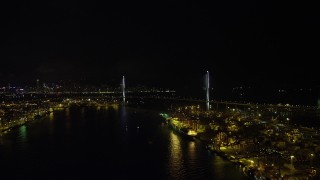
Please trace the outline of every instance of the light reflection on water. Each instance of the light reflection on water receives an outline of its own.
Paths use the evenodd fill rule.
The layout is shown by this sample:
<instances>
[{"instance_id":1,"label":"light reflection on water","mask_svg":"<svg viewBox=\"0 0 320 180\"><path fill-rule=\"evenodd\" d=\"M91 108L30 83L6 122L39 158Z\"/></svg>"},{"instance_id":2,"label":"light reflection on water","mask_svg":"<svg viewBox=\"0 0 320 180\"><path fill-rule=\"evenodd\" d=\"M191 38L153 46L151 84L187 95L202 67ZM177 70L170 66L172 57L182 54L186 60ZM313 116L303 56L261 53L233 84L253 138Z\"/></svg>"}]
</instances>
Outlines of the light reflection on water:
<instances>
[{"instance_id":1,"label":"light reflection on water","mask_svg":"<svg viewBox=\"0 0 320 180\"><path fill-rule=\"evenodd\" d=\"M26 143L27 141L27 130L26 125L24 125L20 127L19 130L19 136L22 143Z\"/></svg>"},{"instance_id":2,"label":"light reflection on water","mask_svg":"<svg viewBox=\"0 0 320 180\"><path fill-rule=\"evenodd\" d=\"M54 113L52 112L50 112L49 117L50 120L53 120L54 118Z\"/></svg>"},{"instance_id":3,"label":"light reflection on water","mask_svg":"<svg viewBox=\"0 0 320 180\"><path fill-rule=\"evenodd\" d=\"M70 119L70 108L66 108L65 111L66 115L66 119Z\"/></svg>"},{"instance_id":4,"label":"light reflection on water","mask_svg":"<svg viewBox=\"0 0 320 180\"><path fill-rule=\"evenodd\" d=\"M196 155L196 143L194 141L190 141L189 143L188 141L188 149L187 147L188 152L189 166L192 168L196 168L197 166L197 161L198 159Z\"/></svg>"},{"instance_id":5,"label":"light reflection on water","mask_svg":"<svg viewBox=\"0 0 320 180\"><path fill-rule=\"evenodd\" d=\"M28 142L27 132L27 128L26 125L22 125L24 126L19 127L18 132L18 136L17 141L18 143L17 142L17 147L23 154L27 152Z\"/></svg>"},{"instance_id":6,"label":"light reflection on water","mask_svg":"<svg viewBox=\"0 0 320 180\"><path fill-rule=\"evenodd\" d=\"M168 166L170 174L171 177L178 178L183 174L183 162L181 145L180 140L177 136L172 130L170 133L170 143L168 148L169 154L169 161Z\"/></svg>"},{"instance_id":7,"label":"light reflection on water","mask_svg":"<svg viewBox=\"0 0 320 180\"><path fill-rule=\"evenodd\" d=\"M70 108L66 108L65 111L65 115L66 123L65 124L67 129L70 129L71 128L71 124L72 122L71 121Z\"/></svg>"},{"instance_id":8,"label":"light reflection on water","mask_svg":"<svg viewBox=\"0 0 320 180\"><path fill-rule=\"evenodd\" d=\"M127 125L127 111L125 106L124 105L121 109L120 114L121 125L122 127L126 127Z\"/></svg>"},{"instance_id":9,"label":"light reflection on water","mask_svg":"<svg viewBox=\"0 0 320 180\"><path fill-rule=\"evenodd\" d=\"M206 163L210 161L210 158L206 154L202 148L197 148L197 144L201 146L200 142L197 142L193 140L187 139L179 134L171 130L170 132L168 150L168 167L169 177L175 179L207 179L208 172L208 168Z\"/></svg>"}]
</instances>

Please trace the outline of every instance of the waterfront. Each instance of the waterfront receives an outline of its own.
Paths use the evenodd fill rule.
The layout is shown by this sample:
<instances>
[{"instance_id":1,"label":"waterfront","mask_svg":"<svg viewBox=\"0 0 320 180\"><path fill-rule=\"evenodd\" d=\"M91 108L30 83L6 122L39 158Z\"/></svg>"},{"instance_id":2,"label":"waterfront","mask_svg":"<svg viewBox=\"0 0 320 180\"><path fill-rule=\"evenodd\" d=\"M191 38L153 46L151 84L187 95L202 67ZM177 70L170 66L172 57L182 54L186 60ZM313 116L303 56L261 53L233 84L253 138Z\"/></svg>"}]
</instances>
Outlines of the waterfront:
<instances>
[{"instance_id":1,"label":"waterfront","mask_svg":"<svg viewBox=\"0 0 320 180\"><path fill-rule=\"evenodd\" d=\"M318 173L319 133L317 122L318 114L317 110L301 113L301 109L293 111L290 109L284 109L280 112L280 108L265 108L262 106L256 106L256 111L251 107L244 110L233 108L227 106L224 112L212 110L210 111L203 111L198 104L193 106L180 106L173 110L169 114L163 113L160 115L179 132L183 129L187 129L199 138L208 143L208 148L224 156L236 164L245 166L245 171L256 178L263 178L274 179L281 178L288 179L292 178L313 179L318 179L319 175ZM309 121L308 127L302 127L306 120ZM276 113L276 118L273 117Z\"/></svg>"},{"instance_id":2,"label":"waterfront","mask_svg":"<svg viewBox=\"0 0 320 180\"><path fill-rule=\"evenodd\" d=\"M1 137L0 145L1 177L8 179L20 178L25 179L55 179L60 178L85 179L102 177L106 179L110 178L115 179L187 179L246 179L241 170L233 164L206 150L203 142L189 140L178 134L162 123L161 117L154 111L117 106L107 107L78 107L64 108L54 111L45 118L13 129Z\"/></svg>"}]
</instances>

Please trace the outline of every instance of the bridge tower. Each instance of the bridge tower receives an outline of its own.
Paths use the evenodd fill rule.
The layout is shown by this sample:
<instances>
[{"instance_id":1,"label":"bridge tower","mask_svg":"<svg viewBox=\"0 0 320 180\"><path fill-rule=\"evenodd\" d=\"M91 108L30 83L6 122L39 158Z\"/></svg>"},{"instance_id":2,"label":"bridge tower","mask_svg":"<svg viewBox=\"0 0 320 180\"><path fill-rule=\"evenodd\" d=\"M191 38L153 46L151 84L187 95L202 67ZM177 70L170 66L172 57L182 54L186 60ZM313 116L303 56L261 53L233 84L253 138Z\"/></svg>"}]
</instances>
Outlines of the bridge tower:
<instances>
[{"instance_id":1,"label":"bridge tower","mask_svg":"<svg viewBox=\"0 0 320 180\"><path fill-rule=\"evenodd\" d=\"M206 88L205 86L206 92L206 109L209 110L210 108L210 102L209 104L210 100L209 94L210 88L210 84L209 79L210 81L209 76L209 71L207 71L206 78L205 77L205 82Z\"/></svg>"},{"instance_id":2,"label":"bridge tower","mask_svg":"<svg viewBox=\"0 0 320 180\"><path fill-rule=\"evenodd\" d=\"M122 91L122 95L124 105L125 103L125 76L123 76L121 85Z\"/></svg>"}]
</instances>

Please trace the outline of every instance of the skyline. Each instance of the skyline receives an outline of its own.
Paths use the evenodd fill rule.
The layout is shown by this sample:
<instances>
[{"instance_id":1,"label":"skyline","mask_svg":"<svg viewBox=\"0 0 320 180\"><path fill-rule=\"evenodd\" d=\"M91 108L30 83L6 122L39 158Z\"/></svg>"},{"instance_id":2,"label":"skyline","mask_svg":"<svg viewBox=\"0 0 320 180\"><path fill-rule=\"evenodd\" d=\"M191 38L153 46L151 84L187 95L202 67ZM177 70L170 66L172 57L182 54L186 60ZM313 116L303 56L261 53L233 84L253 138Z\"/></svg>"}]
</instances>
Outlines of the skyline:
<instances>
[{"instance_id":1,"label":"skyline","mask_svg":"<svg viewBox=\"0 0 320 180\"><path fill-rule=\"evenodd\" d=\"M46 94L54 94L73 93L78 94L95 93L93 94L115 93L122 94L122 98L126 92L135 94L136 93L166 93L164 92L175 93L170 95L182 98L204 100L208 101L210 95L210 100L219 101L233 101L245 103L276 104L286 104L314 106L320 107L319 92L319 86L287 86L283 85L279 86L250 86L244 85L225 88L227 87L212 87L208 88L208 85L212 83L208 77L209 71L207 71L203 79L202 86L198 86L187 89L184 88L190 86L190 84L179 88L175 88L155 86L145 86L147 85L129 83L125 91L123 87L124 81L124 77L123 75L121 81L115 84L95 83L87 83L79 81L71 81L47 82L43 82L38 79L32 84L24 86L13 84L8 84L4 86L0 86L0 94L13 94L18 95L38 93L45 95Z\"/></svg>"}]
</instances>

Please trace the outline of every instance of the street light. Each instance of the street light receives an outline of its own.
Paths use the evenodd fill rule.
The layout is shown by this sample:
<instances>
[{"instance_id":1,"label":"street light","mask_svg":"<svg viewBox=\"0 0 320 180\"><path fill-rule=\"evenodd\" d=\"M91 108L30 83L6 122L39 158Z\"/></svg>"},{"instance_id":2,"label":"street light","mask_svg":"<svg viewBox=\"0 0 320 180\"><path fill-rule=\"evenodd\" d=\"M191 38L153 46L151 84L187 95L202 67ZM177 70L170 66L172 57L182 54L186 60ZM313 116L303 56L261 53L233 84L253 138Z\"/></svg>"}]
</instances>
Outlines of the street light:
<instances>
[{"instance_id":1,"label":"street light","mask_svg":"<svg viewBox=\"0 0 320 180\"><path fill-rule=\"evenodd\" d=\"M291 160L291 165L293 165L293 161L294 157L293 155L290 156Z\"/></svg>"},{"instance_id":2,"label":"street light","mask_svg":"<svg viewBox=\"0 0 320 180\"><path fill-rule=\"evenodd\" d=\"M254 161L252 160L250 160L252 168L254 165Z\"/></svg>"},{"instance_id":3,"label":"street light","mask_svg":"<svg viewBox=\"0 0 320 180\"><path fill-rule=\"evenodd\" d=\"M313 164L313 159L314 155L312 152L310 155L311 157L310 164L311 168Z\"/></svg>"}]
</instances>

